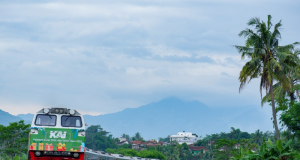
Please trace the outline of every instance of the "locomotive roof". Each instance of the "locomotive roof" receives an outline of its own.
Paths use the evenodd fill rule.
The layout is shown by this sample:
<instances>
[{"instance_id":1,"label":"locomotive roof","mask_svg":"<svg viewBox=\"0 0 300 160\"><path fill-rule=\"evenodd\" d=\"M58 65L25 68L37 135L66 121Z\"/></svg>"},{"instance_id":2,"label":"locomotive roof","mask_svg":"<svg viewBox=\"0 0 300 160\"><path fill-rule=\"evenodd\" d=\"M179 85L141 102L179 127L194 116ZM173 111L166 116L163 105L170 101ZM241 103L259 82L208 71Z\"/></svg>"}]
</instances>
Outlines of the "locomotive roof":
<instances>
[{"instance_id":1,"label":"locomotive roof","mask_svg":"<svg viewBox=\"0 0 300 160\"><path fill-rule=\"evenodd\" d=\"M72 109L64 108L57 108L51 107L53 108L44 108L37 112L37 113L41 113L45 114L44 111L44 109L49 109L49 113L52 114L70 114L70 110ZM72 115L74 116L79 116L81 115L78 111L74 110L75 112L76 113ZM55 111L59 110L58 111L58 112Z\"/></svg>"}]
</instances>

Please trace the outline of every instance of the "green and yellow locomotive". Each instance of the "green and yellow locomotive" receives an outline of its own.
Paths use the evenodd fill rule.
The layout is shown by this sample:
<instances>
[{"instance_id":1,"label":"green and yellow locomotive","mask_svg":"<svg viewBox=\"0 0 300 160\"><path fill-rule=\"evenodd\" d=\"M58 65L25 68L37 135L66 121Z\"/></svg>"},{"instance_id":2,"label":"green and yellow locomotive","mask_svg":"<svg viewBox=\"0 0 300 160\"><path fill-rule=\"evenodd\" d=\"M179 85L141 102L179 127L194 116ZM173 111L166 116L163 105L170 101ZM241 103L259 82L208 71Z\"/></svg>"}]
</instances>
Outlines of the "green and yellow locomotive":
<instances>
[{"instance_id":1,"label":"green and yellow locomotive","mask_svg":"<svg viewBox=\"0 0 300 160\"><path fill-rule=\"evenodd\" d=\"M29 134L29 149L28 160L49 160L74 159L83 160L84 156L85 148L85 125L83 116L75 110L71 109L63 108L44 108L35 114L33 118L31 126L31 130Z\"/></svg>"}]
</instances>

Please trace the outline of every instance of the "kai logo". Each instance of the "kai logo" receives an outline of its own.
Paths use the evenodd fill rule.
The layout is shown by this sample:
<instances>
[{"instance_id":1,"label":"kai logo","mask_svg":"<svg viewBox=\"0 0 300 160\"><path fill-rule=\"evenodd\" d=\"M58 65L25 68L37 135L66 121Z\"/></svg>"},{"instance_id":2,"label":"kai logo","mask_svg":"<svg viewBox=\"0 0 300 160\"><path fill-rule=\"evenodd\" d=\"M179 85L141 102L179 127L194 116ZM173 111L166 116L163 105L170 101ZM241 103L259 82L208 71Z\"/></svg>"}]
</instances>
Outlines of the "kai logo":
<instances>
[{"instance_id":1,"label":"kai logo","mask_svg":"<svg viewBox=\"0 0 300 160\"><path fill-rule=\"evenodd\" d=\"M65 139L66 137L66 130L65 132L59 131L50 131L50 138L61 138Z\"/></svg>"}]
</instances>

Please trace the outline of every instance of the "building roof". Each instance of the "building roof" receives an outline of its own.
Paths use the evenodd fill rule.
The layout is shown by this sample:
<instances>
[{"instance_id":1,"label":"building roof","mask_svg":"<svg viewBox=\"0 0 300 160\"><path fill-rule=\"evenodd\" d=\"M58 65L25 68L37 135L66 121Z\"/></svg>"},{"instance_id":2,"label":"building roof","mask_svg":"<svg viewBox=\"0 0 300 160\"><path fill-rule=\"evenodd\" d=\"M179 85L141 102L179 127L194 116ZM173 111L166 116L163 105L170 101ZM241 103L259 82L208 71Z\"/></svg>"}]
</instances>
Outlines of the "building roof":
<instances>
[{"instance_id":1,"label":"building roof","mask_svg":"<svg viewBox=\"0 0 300 160\"><path fill-rule=\"evenodd\" d=\"M193 151L195 151L208 150L203 146L189 146L189 149Z\"/></svg>"},{"instance_id":2,"label":"building roof","mask_svg":"<svg viewBox=\"0 0 300 160\"><path fill-rule=\"evenodd\" d=\"M136 144L141 144L141 141L133 141L129 143Z\"/></svg>"}]
</instances>

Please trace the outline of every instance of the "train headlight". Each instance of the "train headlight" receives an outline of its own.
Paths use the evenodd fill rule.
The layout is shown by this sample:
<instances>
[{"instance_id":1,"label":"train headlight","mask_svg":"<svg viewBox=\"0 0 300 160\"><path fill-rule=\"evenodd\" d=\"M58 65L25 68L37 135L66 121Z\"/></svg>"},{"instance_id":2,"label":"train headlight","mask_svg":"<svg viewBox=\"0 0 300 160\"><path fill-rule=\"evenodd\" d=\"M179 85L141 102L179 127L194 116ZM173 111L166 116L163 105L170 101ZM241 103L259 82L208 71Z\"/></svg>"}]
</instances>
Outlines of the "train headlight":
<instances>
[{"instance_id":1,"label":"train headlight","mask_svg":"<svg viewBox=\"0 0 300 160\"><path fill-rule=\"evenodd\" d=\"M55 113L59 113L59 110L57 109L55 109Z\"/></svg>"},{"instance_id":2,"label":"train headlight","mask_svg":"<svg viewBox=\"0 0 300 160\"><path fill-rule=\"evenodd\" d=\"M79 157L79 153L74 153L73 156L74 158L78 158Z\"/></svg>"},{"instance_id":3,"label":"train headlight","mask_svg":"<svg viewBox=\"0 0 300 160\"><path fill-rule=\"evenodd\" d=\"M76 114L75 113L75 110L71 109L70 109L69 113L72 115Z\"/></svg>"},{"instance_id":4,"label":"train headlight","mask_svg":"<svg viewBox=\"0 0 300 160\"><path fill-rule=\"evenodd\" d=\"M61 115L64 111L62 108L60 111L60 113Z\"/></svg>"},{"instance_id":5,"label":"train headlight","mask_svg":"<svg viewBox=\"0 0 300 160\"><path fill-rule=\"evenodd\" d=\"M39 157L40 155L41 157L41 152L40 151L36 151L35 154L35 156Z\"/></svg>"},{"instance_id":6,"label":"train headlight","mask_svg":"<svg viewBox=\"0 0 300 160\"><path fill-rule=\"evenodd\" d=\"M49 113L49 109L48 108L44 108L44 113L48 114Z\"/></svg>"}]
</instances>

